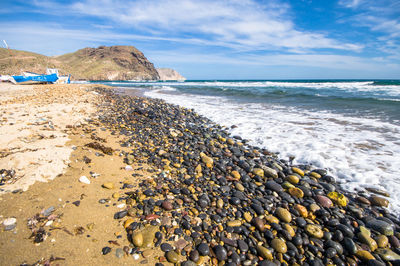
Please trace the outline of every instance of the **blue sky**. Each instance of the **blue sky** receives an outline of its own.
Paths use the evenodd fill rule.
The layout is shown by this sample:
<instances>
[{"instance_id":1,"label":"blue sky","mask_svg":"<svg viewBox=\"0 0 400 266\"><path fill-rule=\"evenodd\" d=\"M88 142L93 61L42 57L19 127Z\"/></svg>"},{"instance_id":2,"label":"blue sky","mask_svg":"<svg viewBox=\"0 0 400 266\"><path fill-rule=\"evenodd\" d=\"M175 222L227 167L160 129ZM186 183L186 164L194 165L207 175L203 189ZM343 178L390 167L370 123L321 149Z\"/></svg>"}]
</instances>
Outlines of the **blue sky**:
<instances>
[{"instance_id":1,"label":"blue sky","mask_svg":"<svg viewBox=\"0 0 400 266\"><path fill-rule=\"evenodd\" d=\"M400 0L257 0L233 0L229 1L209 0L73 0L69 1L41 0L19 1L0 0L0 39L5 39L11 48L36 52L47 55L58 55L74 51L86 47L97 47L101 45L133 45L143 52L148 59L158 67L172 67L189 79L327 79L400 79Z\"/></svg>"}]
</instances>

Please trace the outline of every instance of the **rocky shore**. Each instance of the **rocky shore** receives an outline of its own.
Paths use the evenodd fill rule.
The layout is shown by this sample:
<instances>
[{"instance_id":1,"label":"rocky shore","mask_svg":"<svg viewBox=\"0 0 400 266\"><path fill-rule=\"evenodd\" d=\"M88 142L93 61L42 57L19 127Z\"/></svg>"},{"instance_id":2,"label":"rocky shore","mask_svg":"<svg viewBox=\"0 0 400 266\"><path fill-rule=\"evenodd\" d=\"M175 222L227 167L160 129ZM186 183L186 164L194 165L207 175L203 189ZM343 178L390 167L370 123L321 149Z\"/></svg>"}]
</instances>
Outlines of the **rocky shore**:
<instances>
[{"instance_id":1,"label":"rocky shore","mask_svg":"<svg viewBox=\"0 0 400 266\"><path fill-rule=\"evenodd\" d=\"M278 157L267 150L251 146L239 136L230 136L228 130L197 114L193 111L158 100L117 94L108 88L92 88L90 92L99 95L96 115L82 124L69 128L70 144L74 146L70 164L65 173L48 183L36 183L27 191L6 194L0 203L4 231L0 233L0 262L10 264L54 263L67 265L82 264L215 265L398 265L400 261L400 230L398 218L388 211L387 194L383 191L371 189L357 193L345 191L325 169L317 169L310 165L295 165ZM20 254L25 250L34 250L28 254Z\"/></svg>"}]
</instances>

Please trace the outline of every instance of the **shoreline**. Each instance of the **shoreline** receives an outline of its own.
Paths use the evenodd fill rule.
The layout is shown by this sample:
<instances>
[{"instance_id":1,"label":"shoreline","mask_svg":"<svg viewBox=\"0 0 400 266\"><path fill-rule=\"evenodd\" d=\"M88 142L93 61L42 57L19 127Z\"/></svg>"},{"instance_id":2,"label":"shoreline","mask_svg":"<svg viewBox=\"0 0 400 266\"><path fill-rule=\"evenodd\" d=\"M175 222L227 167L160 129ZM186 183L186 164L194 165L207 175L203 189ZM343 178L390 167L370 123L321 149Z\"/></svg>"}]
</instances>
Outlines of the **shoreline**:
<instances>
[{"instance_id":1,"label":"shoreline","mask_svg":"<svg viewBox=\"0 0 400 266\"><path fill-rule=\"evenodd\" d=\"M184 261L190 258L192 262L217 263L223 261L254 263L275 259L286 263L321 261L366 262L369 258L384 260L382 253L389 245L395 251L399 235L399 222L385 208L378 206L387 204L381 196L357 195L343 190L322 170L299 165L292 165L256 147L248 146L239 139L232 138L219 126L189 110L154 99L116 95L111 89L96 89L101 96L96 116L100 118L69 129L70 144L78 147L72 152L70 165L64 174L47 183L37 182L25 192L9 193L1 196L0 206L3 211L1 219L13 216L17 218L17 229L0 233L1 257L12 264L36 262L34 256L48 258L52 255L66 259L56 261L60 264L135 264L134 255L140 255L136 263L147 263ZM53 219L50 225L43 228L53 234L36 246L28 239L27 219L51 206L55 206L54 215L63 212L64 216ZM84 145L105 138L113 151L112 155L96 156L96 151ZM164 253L153 242L171 243L179 253L169 250ZM38 249L27 256L15 251L19 249ZM110 208L97 202L106 197L110 198ZM77 180L84 174L92 184L83 184ZM112 249L110 254L102 255L102 249L106 246ZM99 178L91 178L90 171L100 173ZM104 183L113 183L113 189L103 188ZM380 231L384 227L396 236ZM389 234L386 243L382 243L385 233ZM342 239L336 239L335 235L342 233ZM381 221L381 227L373 225ZM56 223L64 225L52 228ZM15 201L22 205L12 206ZM348 254L349 246L354 252ZM95 132L94 139L88 136ZM50 221L47 215L43 221Z\"/></svg>"}]
</instances>

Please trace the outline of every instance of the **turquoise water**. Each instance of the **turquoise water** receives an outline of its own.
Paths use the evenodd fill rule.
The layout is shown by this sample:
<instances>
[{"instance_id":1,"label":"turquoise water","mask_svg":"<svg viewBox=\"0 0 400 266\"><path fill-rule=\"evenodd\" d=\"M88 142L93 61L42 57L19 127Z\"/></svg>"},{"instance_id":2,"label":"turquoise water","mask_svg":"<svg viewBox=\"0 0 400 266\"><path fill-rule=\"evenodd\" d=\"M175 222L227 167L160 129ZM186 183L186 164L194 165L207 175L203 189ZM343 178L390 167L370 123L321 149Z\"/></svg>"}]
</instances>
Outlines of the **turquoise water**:
<instances>
[{"instance_id":1,"label":"turquoise water","mask_svg":"<svg viewBox=\"0 0 400 266\"><path fill-rule=\"evenodd\" d=\"M356 80L314 80L310 81L306 80L274 81L248 81L244 80L236 81L229 80L227 81L196 81L174 82L106 82L104 83L113 86L133 87L141 89L149 88L154 89L162 88L171 90L167 93L176 94L205 95L220 97L228 97L236 100L240 102L263 102L273 104L277 104L319 111L323 110L345 114L365 117L372 117L398 124L400 123L400 80L394 80L362 81Z\"/></svg>"},{"instance_id":2,"label":"turquoise water","mask_svg":"<svg viewBox=\"0 0 400 266\"><path fill-rule=\"evenodd\" d=\"M358 189L362 187L374 187L387 190L391 195L391 208L400 214L400 80L313 80L263 81L243 80L241 81L196 81L174 82L103 82L104 84L142 92L146 97L161 98L168 102L190 108L229 129L233 135L239 135L249 140L251 144L276 152L283 159L288 159L290 155L295 157L294 163L307 164L327 169L348 189ZM232 124L238 127L231 128Z\"/></svg>"}]
</instances>

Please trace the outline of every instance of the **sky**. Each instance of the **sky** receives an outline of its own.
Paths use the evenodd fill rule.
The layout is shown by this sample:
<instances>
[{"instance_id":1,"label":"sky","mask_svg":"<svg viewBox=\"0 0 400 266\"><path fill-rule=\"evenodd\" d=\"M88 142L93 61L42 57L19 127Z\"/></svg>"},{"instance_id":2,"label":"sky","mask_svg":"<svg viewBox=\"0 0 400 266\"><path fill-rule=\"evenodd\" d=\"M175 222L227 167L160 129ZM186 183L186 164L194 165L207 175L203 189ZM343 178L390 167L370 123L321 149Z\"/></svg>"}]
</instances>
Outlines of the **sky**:
<instances>
[{"instance_id":1,"label":"sky","mask_svg":"<svg viewBox=\"0 0 400 266\"><path fill-rule=\"evenodd\" d=\"M188 79L400 79L400 0L195 0L28 0L0 0L0 40L6 40L10 48L35 52L51 56L72 52L85 47L120 45L132 45L139 49L157 67L167 67L175 69Z\"/></svg>"}]
</instances>

